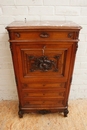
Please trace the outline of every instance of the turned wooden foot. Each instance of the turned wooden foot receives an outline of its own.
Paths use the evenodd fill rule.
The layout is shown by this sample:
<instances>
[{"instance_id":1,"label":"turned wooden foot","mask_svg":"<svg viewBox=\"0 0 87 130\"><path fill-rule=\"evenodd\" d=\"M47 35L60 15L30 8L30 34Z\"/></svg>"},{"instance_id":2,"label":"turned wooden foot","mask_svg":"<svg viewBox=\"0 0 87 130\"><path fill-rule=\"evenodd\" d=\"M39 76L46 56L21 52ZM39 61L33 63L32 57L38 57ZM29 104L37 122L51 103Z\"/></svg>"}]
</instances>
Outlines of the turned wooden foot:
<instances>
[{"instance_id":1,"label":"turned wooden foot","mask_svg":"<svg viewBox=\"0 0 87 130\"><path fill-rule=\"evenodd\" d=\"M67 115L69 112L67 107L64 111L64 117L67 117Z\"/></svg>"},{"instance_id":2,"label":"turned wooden foot","mask_svg":"<svg viewBox=\"0 0 87 130\"><path fill-rule=\"evenodd\" d=\"M20 109L18 113L19 117L19 118L23 118L23 113Z\"/></svg>"}]
</instances>

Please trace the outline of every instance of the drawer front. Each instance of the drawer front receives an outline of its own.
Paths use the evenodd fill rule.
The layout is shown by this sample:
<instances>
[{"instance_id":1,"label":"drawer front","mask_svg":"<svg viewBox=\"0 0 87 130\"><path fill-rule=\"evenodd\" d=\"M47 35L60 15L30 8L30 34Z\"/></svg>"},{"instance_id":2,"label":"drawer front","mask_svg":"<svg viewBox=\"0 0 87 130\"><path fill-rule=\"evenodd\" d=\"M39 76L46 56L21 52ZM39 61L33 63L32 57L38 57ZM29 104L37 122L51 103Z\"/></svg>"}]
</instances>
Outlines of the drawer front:
<instances>
[{"instance_id":1,"label":"drawer front","mask_svg":"<svg viewBox=\"0 0 87 130\"><path fill-rule=\"evenodd\" d=\"M55 100L53 99L48 100L46 99L44 100L31 100L33 101L29 100L23 100L23 104L22 105L23 107L34 108L40 108L38 109L43 108L48 108L51 107L49 108L55 107L62 106L60 107L64 106L64 100L62 99Z\"/></svg>"},{"instance_id":2,"label":"drawer front","mask_svg":"<svg viewBox=\"0 0 87 130\"><path fill-rule=\"evenodd\" d=\"M14 35L10 38L12 39L15 40L68 40L75 39L75 33L72 31L67 31L69 32L65 31L22 31L24 32L20 31L18 31L11 34Z\"/></svg>"},{"instance_id":3,"label":"drawer front","mask_svg":"<svg viewBox=\"0 0 87 130\"><path fill-rule=\"evenodd\" d=\"M66 86L66 84L64 83L48 83L50 84L44 83L34 83L36 84L32 83L33 84L29 83L22 83L21 86L22 90L30 90L35 89L33 90L42 89L47 89L47 90L51 89L55 90L59 88L65 88Z\"/></svg>"},{"instance_id":4,"label":"drawer front","mask_svg":"<svg viewBox=\"0 0 87 130\"><path fill-rule=\"evenodd\" d=\"M22 91L22 94L25 99L34 97L37 98L37 97L44 98L49 97L47 98L52 98L53 96L53 98L57 97L60 98L64 98L65 94L65 89L54 90L50 90L44 89L46 90L42 89L44 90L41 89L37 89L39 90L33 90L29 91L31 90L26 91L28 90Z\"/></svg>"}]
</instances>

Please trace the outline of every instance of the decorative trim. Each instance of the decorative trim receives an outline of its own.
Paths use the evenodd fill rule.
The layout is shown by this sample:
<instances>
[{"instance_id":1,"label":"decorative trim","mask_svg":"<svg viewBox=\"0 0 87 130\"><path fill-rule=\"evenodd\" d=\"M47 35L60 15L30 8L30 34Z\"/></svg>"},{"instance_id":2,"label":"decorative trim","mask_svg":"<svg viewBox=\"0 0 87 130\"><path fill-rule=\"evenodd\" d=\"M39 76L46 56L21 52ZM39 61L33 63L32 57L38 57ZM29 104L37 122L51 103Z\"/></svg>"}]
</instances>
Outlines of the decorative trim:
<instances>
[{"instance_id":1,"label":"decorative trim","mask_svg":"<svg viewBox=\"0 0 87 130\"><path fill-rule=\"evenodd\" d=\"M39 110L38 113L41 114L48 114L52 112L49 110Z\"/></svg>"},{"instance_id":2,"label":"decorative trim","mask_svg":"<svg viewBox=\"0 0 87 130\"><path fill-rule=\"evenodd\" d=\"M55 57L56 61L48 59L50 58L44 55L39 57L36 57L31 55L30 54L29 59L31 63L31 66L30 71L32 72L38 70L43 71L47 71L52 70L56 72L58 71L58 66L57 68L58 64L58 61L60 57L60 55L57 55L53 57L54 59Z\"/></svg>"}]
</instances>

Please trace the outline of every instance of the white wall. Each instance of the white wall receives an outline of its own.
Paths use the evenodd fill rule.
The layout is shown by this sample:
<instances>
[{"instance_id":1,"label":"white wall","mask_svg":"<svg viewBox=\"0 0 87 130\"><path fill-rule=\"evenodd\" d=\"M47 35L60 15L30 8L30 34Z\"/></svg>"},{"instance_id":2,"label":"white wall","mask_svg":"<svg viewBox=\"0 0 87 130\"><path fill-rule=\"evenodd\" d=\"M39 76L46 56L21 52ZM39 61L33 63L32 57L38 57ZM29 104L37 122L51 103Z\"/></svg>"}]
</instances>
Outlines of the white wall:
<instances>
[{"instance_id":1,"label":"white wall","mask_svg":"<svg viewBox=\"0 0 87 130\"><path fill-rule=\"evenodd\" d=\"M14 77L14 73L12 63L11 55L9 47L8 39L8 35L6 29L5 31L5 27L13 21L16 20L24 20L24 18L27 18L27 20L71 20L77 23L83 27L83 28L80 33L80 39L78 51L77 53L75 66L72 84L71 88L70 99L85 98L87 98L87 42L87 0L0 0L0 100L16 100L17 98L17 93L15 81Z\"/></svg>"}]
</instances>

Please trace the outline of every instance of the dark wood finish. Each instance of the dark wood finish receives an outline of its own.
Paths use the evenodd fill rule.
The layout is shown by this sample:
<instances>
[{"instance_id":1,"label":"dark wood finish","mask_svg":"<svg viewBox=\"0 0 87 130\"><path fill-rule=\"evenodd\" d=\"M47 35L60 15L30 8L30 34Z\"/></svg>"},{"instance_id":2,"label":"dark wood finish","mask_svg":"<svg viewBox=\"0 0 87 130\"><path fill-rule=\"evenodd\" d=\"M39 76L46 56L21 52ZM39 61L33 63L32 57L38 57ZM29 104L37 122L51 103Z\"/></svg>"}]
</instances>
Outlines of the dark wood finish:
<instances>
[{"instance_id":1,"label":"dark wood finish","mask_svg":"<svg viewBox=\"0 0 87 130\"><path fill-rule=\"evenodd\" d=\"M19 100L19 111L18 113L20 118L24 116L22 115L25 113L31 112L35 112L44 114L52 112L64 112L64 116L66 117L68 113L68 100L73 70L76 52L78 45L79 38L78 40L78 38L81 27L76 24L72 22L58 21L53 22L53 21L47 22L49 21L45 21L43 22L14 22L12 23L8 26L5 28L8 30L9 36L9 40L11 49L14 68L15 73L15 77L17 85Z\"/></svg>"}]
</instances>

